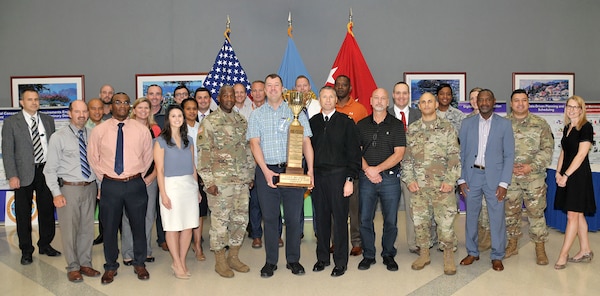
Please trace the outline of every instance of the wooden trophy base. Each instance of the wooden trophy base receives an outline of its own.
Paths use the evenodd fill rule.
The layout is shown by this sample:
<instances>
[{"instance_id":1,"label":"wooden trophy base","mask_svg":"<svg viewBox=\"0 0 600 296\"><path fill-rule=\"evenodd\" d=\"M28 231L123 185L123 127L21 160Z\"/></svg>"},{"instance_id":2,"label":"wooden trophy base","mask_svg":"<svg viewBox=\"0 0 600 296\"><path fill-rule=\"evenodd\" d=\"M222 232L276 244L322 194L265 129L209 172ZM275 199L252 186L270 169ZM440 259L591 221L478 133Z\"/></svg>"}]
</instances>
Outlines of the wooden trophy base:
<instances>
[{"instance_id":1,"label":"wooden trophy base","mask_svg":"<svg viewBox=\"0 0 600 296\"><path fill-rule=\"evenodd\" d=\"M279 176L279 181L276 185L280 187L288 187L305 188L310 187L311 183L310 176L302 174L297 174L281 173Z\"/></svg>"}]
</instances>

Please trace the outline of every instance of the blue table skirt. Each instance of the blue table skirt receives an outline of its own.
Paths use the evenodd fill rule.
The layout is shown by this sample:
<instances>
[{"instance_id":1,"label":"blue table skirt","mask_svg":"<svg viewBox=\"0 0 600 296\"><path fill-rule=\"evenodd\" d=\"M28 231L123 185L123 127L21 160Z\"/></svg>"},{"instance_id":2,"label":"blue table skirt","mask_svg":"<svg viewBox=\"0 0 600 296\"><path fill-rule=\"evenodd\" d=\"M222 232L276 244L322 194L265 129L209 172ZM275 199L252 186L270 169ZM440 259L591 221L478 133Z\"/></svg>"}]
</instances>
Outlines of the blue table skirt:
<instances>
[{"instance_id":1,"label":"blue table skirt","mask_svg":"<svg viewBox=\"0 0 600 296\"><path fill-rule=\"evenodd\" d=\"M555 176L557 170L551 169L547 169L547 173L546 184L548 185L547 196L547 207L545 211L545 215L548 226L556 229L564 233L566 228L567 218L566 212L554 209L554 203L557 186ZM588 224L589 231L596 231L600 230L600 215L597 211L593 216L586 216L586 220ZM600 206L600 173L592 172L594 192L596 204Z\"/></svg>"}]
</instances>

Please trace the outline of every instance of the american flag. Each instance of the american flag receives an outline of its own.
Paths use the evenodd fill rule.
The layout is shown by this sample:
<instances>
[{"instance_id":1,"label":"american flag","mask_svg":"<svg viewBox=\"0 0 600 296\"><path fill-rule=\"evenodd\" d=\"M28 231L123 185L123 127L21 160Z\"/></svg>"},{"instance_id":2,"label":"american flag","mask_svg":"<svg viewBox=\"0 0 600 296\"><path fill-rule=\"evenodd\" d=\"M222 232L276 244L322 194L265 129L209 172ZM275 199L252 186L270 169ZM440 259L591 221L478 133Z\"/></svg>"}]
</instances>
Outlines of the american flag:
<instances>
[{"instance_id":1,"label":"american flag","mask_svg":"<svg viewBox=\"0 0 600 296\"><path fill-rule=\"evenodd\" d=\"M206 78L203 85L209 90L214 101L217 102L217 98L220 88L224 85L232 85L239 83L244 84L248 94L250 90L250 85L246 73L243 69L227 37L224 42L217 56L214 64Z\"/></svg>"}]
</instances>

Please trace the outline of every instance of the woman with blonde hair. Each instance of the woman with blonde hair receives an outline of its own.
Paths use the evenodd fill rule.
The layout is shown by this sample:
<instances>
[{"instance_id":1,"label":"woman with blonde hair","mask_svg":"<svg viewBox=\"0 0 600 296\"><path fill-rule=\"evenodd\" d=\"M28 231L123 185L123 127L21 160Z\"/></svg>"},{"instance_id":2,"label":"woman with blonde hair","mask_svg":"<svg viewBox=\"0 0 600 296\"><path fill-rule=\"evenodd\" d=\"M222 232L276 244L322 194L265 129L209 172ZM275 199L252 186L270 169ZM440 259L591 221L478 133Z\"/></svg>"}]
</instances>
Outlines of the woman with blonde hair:
<instances>
[{"instance_id":1,"label":"woman with blonde hair","mask_svg":"<svg viewBox=\"0 0 600 296\"><path fill-rule=\"evenodd\" d=\"M593 140L593 128L586 118L586 108L584 99L578 96L573 96L567 99L565 107L565 125L561 142L561 149L556 172L557 189L554 207L567 212L567 223L564 240L559 256L554 268L558 270L566 267L567 262L578 263L589 263L593 258L593 253L590 248L588 236L588 226L584 214L589 213L595 213L596 209L592 180L592 175L588 156ZM575 256L569 258L569 251L577 235L580 249Z\"/></svg>"},{"instance_id":2,"label":"woman with blonde hair","mask_svg":"<svg viewBox=\"0 0 600 296\"><path fill-rule=\"evenodd\" d=\"M145 227L147 246L147 251L146 262L154 262L155 258L152 256L151 241L151 234L153 226L157 213L158 188L156 180L156 172L153 162L148 171L143 178L147 187L148 203L145 221ZM141 97L134 102L130 118L135 120L148 127L150 133L153 139L160 134L160 128L154 120L150 107L150 103L148 99ZM134 256L133 249L133 240L128 217L124 213L122 220L122 250L123 264L127 266L132 265Z\"/></svg>"}]
</instances>

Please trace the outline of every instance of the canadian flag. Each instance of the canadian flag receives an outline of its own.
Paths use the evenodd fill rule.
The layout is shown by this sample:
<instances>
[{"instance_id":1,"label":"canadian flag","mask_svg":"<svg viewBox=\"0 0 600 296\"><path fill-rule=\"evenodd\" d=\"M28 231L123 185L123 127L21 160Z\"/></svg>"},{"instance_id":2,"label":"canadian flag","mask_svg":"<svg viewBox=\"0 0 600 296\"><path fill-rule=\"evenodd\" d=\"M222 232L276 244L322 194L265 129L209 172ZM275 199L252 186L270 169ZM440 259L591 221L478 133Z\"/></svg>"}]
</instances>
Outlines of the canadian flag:
<instances>
[{"instance_id":1,"label":"canadian flag","mask_svg":"<svg viewBox=\"0 0 600 296\"><path fill-rule=\"evenodd\" d=\"M326 85L330 86L334 86L336 78L340 75L344 75L349 76L352 88L350 96L360 102L367 110L369 114L372 113L370 98L373 92L377 87L367 64L357 43L352 30L352 22L348 22L347 33L327 79Z\"/></svg>"}]
</instances>

